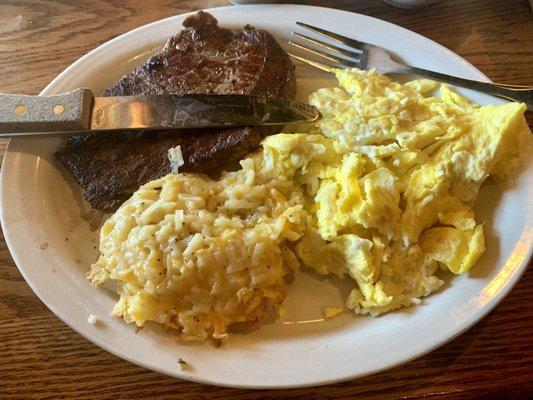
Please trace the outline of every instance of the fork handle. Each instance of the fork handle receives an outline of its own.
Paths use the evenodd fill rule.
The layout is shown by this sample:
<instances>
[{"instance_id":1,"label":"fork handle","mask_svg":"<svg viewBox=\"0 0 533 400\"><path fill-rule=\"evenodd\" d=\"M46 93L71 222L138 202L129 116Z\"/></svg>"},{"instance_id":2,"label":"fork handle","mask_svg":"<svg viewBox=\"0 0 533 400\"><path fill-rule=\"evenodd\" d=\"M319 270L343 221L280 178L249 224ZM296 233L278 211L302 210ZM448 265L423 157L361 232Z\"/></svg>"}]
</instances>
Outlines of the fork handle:
<instances>
[{"instance_id":1,"label":"fork handle","mask_svg":"<svg viewBox=\"0 0 533 400\"><path fill-rule=\"evenodd\" d=\"M421 76L446 83L474 90L509 100L525 103L529 111L533 111L533 88L529 87L519 88L513 88L507 85L500 85L496 83L491 83L472 80L461 78L436 72L415 67L406 66L393 71L395 73L408 74Z\"/></svg>"}]
</instances>

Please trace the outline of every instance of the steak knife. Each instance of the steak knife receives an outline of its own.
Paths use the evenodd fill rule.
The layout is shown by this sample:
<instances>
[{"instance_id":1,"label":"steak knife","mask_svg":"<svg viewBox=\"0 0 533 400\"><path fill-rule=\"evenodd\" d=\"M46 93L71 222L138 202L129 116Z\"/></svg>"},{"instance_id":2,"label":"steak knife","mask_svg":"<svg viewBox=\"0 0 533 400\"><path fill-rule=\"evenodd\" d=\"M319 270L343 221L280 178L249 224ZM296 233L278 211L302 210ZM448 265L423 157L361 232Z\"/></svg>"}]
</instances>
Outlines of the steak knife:
<instances>
[{"instance_id":1,"label":"steak knife","mask_svg":"<svg viewBox=\"0 0 533 400\"><path fill-rule=\"evenodd\" d=\"M105 132L126 130L165 129L183 129L185 135L190 128L204 128L242 126L263 126L315 121L321 117L319 112L314 106L285 99L262 96L189 94L185 95L152 95L109 97L94 97L89 89L80 88L67 93L51 96L35 96L8 94L0 94L0 138L57 134Z\"/></svg>"}]
</instances>

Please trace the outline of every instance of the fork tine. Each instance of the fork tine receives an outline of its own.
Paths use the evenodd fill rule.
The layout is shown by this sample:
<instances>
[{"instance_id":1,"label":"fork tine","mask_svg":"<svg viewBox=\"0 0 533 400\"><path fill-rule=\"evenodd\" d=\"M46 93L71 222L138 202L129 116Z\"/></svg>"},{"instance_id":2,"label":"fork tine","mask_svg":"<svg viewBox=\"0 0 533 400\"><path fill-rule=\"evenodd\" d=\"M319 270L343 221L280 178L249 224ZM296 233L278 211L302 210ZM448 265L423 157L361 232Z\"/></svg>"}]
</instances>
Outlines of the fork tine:
<instances>
[{"instance_id":1,"label":"fork tine","mask_svg":"<svg viewBox=\"0 0 533 400\"><path fill-rule=\"evenodd\" d=\"M358 61L361 59L361 53L358 53L341 48L324 42L293 31L293 35L318 46L327 49L331 51L340 53L341 54L354 59Z\"/></svg>"},{"instance_id":2,"label":"fork tine","mask_svg":"<svg viewBox=\"0 0 533 400\"><path fill-rule=\"evenodd\" d=\"M296 22L296 24L312 31L320 34L331 39L335 40L348 46L352 47L361 51L364 51L366 43L362 42L356 40L327 30L310 25L302 22Z\"/></svg>"},{"instance_id":3,"label":"fork tine","mask_svg":"<svg viewBox=\"0 0 533 400\"><path fill-rule=\"evenodd\" d=\"M495 85L507 88L510 88L520 90L532 90L533 88L533 86L522 85L516 84L510 84L494 83Z\"/></svg>"},{"instance_id":4,"label":"fork tine","mask_svg":"<svg viewBox=\"0 0 533 400\"><path fill-rule=\"evenodd\" d=\"M289 52L288 51L288 55L293 58L312 66L322 70L326 72L333 73L334 68L326 64L313 60L304 57L298 56Z\"/></svg>"},{"instance_id":5,"label":"fork tine","mask_svg":"<svg viewBox=\"0 0 533 400\"><path fill-rule=\"evenodd\" d=\"M289 44L306 51L328 60L342 65L349 68L356 66L357 62L348 60L343 58L328 54L322 52L301 44L290 41L289 40Z\"/></svg>"}]
</instances>

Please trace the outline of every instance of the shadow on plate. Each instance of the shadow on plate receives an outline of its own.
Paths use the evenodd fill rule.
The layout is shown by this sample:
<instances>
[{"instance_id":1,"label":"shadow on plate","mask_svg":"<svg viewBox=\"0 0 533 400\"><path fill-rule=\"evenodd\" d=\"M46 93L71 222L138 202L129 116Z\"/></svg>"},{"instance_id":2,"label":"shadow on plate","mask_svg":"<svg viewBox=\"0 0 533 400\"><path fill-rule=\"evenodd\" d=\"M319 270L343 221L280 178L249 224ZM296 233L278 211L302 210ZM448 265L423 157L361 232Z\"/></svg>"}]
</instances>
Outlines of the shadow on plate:
<instances>
[{"instance_id":1,"label":"shadow on plate","mask_svg":"<svg viewBox=\"0 0 533 400\"><path fill-rule=\"evenodd\" d=\"M487 278L494 270L502 266L496 264L500 254L500 239L494 230L494 218L498 206L501 200L503 193L502 184L491 181L485 183L481 189L474 205L474 210L476 217L476 221L483 224L483 231L485 238L485 246L486 250L477 262L475 266L469 271L468 276L475 279Z\"/></svg>"}]
</instances>

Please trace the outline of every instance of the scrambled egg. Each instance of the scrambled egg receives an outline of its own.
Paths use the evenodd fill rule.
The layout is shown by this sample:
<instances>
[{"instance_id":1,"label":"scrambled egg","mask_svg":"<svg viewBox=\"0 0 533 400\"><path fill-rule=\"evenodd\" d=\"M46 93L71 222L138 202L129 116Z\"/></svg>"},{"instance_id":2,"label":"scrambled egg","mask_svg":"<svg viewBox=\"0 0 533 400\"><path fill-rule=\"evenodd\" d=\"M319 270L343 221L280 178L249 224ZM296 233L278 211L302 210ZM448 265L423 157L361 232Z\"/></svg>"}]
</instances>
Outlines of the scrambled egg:
<instances>
[{"instance_id":1,"label":"scrambled egg","mask_svg":"<svg viewBox=\"0 0 533 400\"><path fill-rule=\"evenodd\" d=\"M316 126L324 136L323 146L338 154L334 162L311 161L297 178L306 185L307 193L313 197L314 224L309 224L307 233L296 246L299 259L320 273L353 278L357 283L345 305L358 313L375 315L404 306L420 303L420 298L438 289L444 283L435 275L439 266L456 274L464 273L474 265L485 249L482 226L475 221L472 205L483 181L490 175L503 178L515 170L520 160L520 149L524 146L529 130L524 118L525 105L516 103L479 107L451 90L445 85L440 85L440 97L430 96L438 84L428 80L415 80L402 85L374 73L355 70L338 70L336 74L340 87L319 90L311 96L310 102L320 109L324 117ZM278 136L265 140L281 150L286 158L287 141L316 141L309 136Z\"/></svg>"},{"instance_id":2,"label":"scrambled egg","mask_svg":"<svg viewBox=\"0 0 533 400\"><path fill-rule=\"evenodd\" d=\"M503 179L516 169L529 131L523 115L526 106L516 103L480 107L432 80L417 80L401 85L375 73L353 70L336 70L339 87L318 90L309 100L323 113L323 120L294 134L279 134L264 138L262 149L241 162L241 170L223 174L219 181L195 174L174 174L144 185L102 227L99 261L93 265L89 278L96 284L116 280L120 298L113 313L141 326L149 319L180 329L184 339L225 338L229 324L239 321L256 321L262 318L269 303L279 308L286 293L285 274L303 264L321 273L354 280L354 287L346 301L346 307L358 313L376 315L401 307L420 303L420 299L439 289L444 282L437 276L439 267L459 275L471 269L485 249L482 226L476 220L471 207L481 185L490 174ZM440 97L430 95L440 88Z\"/></svg>"}]
</instances>

